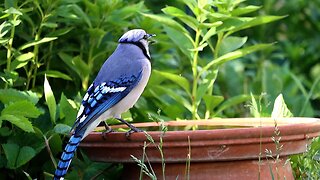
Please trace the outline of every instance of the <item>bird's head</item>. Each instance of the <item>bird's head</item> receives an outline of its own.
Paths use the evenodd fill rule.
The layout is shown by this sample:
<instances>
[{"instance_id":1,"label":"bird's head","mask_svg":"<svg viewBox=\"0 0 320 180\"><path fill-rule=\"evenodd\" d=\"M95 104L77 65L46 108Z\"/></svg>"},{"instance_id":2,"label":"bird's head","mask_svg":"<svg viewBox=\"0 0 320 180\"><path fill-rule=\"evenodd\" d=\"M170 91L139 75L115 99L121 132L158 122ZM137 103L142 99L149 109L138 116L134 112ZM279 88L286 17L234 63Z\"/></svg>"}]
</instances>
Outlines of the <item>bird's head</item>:
<instances>
[{"instance_id":1,"label":"bird's head","mask_svg":"<svg viewBox=\"0 0 320 180\"><path fill-rule=\"evenodd\" d=\"M155 36L155 34L147 34L144 30L140 29L134 29L127 32L120 38L118 42L121 43L127 43L136 45L141 49L148 59L150 59L149 46L149 44L154 42L155 41L151 41L150 38Z\"/></svg>"}]
</instances>

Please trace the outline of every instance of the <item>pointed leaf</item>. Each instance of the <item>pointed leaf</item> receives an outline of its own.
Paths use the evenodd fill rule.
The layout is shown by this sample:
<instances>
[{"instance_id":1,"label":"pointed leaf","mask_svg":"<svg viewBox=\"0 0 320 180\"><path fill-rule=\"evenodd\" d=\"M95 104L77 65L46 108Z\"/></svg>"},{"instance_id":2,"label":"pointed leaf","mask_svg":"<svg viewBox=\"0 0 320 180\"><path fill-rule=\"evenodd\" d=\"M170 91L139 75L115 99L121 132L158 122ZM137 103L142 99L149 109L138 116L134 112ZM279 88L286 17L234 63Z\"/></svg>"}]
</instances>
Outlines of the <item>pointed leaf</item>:
<instances>
[{"instance_id":1,"label":"pointed leaf","mask_svg":"<svg viewBox=\"0 0 320 180\"><path fill-rule=\"evenodd\" d=\"M29 161L36 155L36 151L31 147L27 146L22 146L24 147L20 148L19 154L16 161L16 168L17 168L25 164Z\"/></svg>"},{"instance_id":2,"label":"pointed leaf","mask_svg":"<svg viewBox=\"0 0 320 180\"><path fill-rule=\"evenodd\" d=\"M243 94L245 95L241 95L235 96L227 100L221 104L214 115L215 116L224 110L228 108L239 104L249 100L251 99L251 96L249 95Z\"/></svg>"},{"instance_id":3,"label":"pointed leaf","mask_svg":"<svg viewBox=\"0 0 320 180\"><path fill-rule=\"evenodd\" d=\"M23 116L29 118L37 118L41 113L35 106L34 104L29 101L23 100L24 101L19 101L12 103L5 107L1 113L3 115L12 115Z\"/></svg>"},{"instance_id":4,"label":"pointed leaf","mask_svg":"<svg viewBox=\"0 0 320 180\"><path fill-rule=\"evenodd\" d=\"M39 99L36 93L29 91L24 92L13 89L0 89L0 101L5 104L8 104L12 102L27 100L35 104L37 103Z\"/></svg>"},{"instance_id":5,"label":"pointed leaf","mask_svg":"<svg viewBox=\"0 0 320 180\"><path fill-rule=\"evenodd\" d=\"M162 9L162 10L164 13L178 18L184 23L190 27L194 30L196 30L198 28L199 24L195 18L186 14L185 13L185 12L175 7L171 6L168 6Z\"/></svg>"},{"instance_id":6,"label":"pointed leaf","mask_svg":"<svg viewBox=\"0 0 320 180\"><path fill-rule=\"evenodd\" d=\"M259 10L262 7L260 6L248 5L250 6L239 7L235 9L231 12L232 16L238 16L246 14Z\"/></svg>"},{"instance_id":7,"label":"pointed leaf","mask_svg":"<svg viewBox=\"0 0 320 180\"><path fill-rule=\"evenodd\" d=\"M47 103L50 115L51 120L53 124L55 124L56 116L56 101L54 96L50 85L45 75L44 86L44 91L45 99Z\"/></svg>"},{"instance_id":8,"label":"pointed leaf","mask_svg":"<svg viewBox=\"0 0 320 180\"><path fill-rule=\"evenodd\" d=\"M279 118L288 117L292 117L293 115L287 107L287 106L283 98L283 95L281 94L279 94L274 103L273 111L272 112L271 117L275 119Z\"/></svg>"},{"instance_id":9,"label":"pointed leaf","mask_svg":"<svg viewBox=\"0 0 320 180\"><path fill-rule=\"evenodd\" d=\"M0 116L0 120L4 120L8 121L13 124L15 125L26 132L33 132L33 133L35 132L31 123L27 118L19 115L15 115L5 114Z\"/></svg>"},{"instance_id":10,"label":"pointed leaf","mask_svg":"<svg viewBox=\"0 0 320 180\"><path fill-rule=\"evenodd\" d=\"M270 44L259 44L243 48L226 54L221 56L207 64L200 72L199 74L201 74L214 66L214 67L218 67L218 66L223 64L231 60L237 59L238 58L243 57L246 55L256 51L265 49L270 47L274 44L272 43Z\"/></svg>"},{"instance_id":11,"label":"pointed leaf","mask_svg":"<svg viewBox=\"0 0 320 180\"><path fill-rule=\"evenodd\" d=\"M177 75L172 73L167 72L163 72L155 70L152 72L155 73L164 77L167 79L172 81L184 89L186 93L188 93L190 96L190 85L188 80L182 76Z\"/></svg>"},{"instance_id":12,"label":"pointed leaf","mask_svg":"<svg viewBox=\"0 0 320 180\"><path fill-rule=\"evenodd\" d=\"M26 61L34 57L34 53L30 52L24 54L22 54L17 57L16 56L16 60L21 61Z\"/></svg>"},{"instance_id":13,"label":"pointed leaf","mask_svg":"<svg viewBox=\"0 0 320 180\"><path fill-rule=\"evenodd\" d=\"M11 169L15 169L16 160L18 156L19 152L19 148L20 149L18 145L13 143L8 143L6 144L2 144L2 147L5 155L7 159L7 167Z\"/></svg>"},{"instance_id":14,"label":"pointed leaf","mask_svg":"<svg viewBox=\"0 0 320 180\"><path fill-rule=\"evenodd\" d=\"M188 33L184 27L174 20L166 16L161 15L149 14L143 13L141 14L147 17L157 21L162 24L165 24L179 31L184 33Z\"/></svg>"},{"instance_id":15,"label":"pointed leaf","mask_svg":"<svg viewBox=\"0 0 320 180\"><path fill-rule=\"evenodd\" d=\"M28 44L25 44L19 48L19 50L23 50L30 47L44 43L52 41L57 39L57 37L45 37L45 38L35 41L27 43Z\"/></svg>"},{"instance_id":16,"label":"pointed leaf","mask_svg":"<svg viewBox=\"0 0 320 180\"><path fill-rule=\"evenodd\" d=\"M225 38L224 38L221 43L219 51L219 54L222 55L228 53L237 49L243 46L247 41L247 37L239 37L233 36L229 36Z\"/></svg>"},{"instance_id":17,"label":"pointed leaf","mask_svg":"<svg viewBox=\"0 0 320 180\"><path fill-rule=\"evenodd\" d=\"M46 70L48 71L39 72L38 75L42 75L46 74L47 77L60 78L66 80L72 80L72 78L68 75L58 71L52 70Z\"/></svg>"}]
</instances>

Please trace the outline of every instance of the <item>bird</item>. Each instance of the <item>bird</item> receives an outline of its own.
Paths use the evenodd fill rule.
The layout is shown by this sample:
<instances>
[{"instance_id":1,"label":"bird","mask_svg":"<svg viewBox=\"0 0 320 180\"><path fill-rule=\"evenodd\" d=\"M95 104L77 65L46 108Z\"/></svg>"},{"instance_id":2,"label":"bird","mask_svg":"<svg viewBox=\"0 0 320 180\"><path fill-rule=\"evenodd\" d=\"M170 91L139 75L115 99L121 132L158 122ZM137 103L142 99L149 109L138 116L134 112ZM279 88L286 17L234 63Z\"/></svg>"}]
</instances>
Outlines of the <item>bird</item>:
<instances>
[{"instance_id":1,"label":"bird","mask_svg":"<svg viewBox=\"0 0 320 180\"><path fill-rule=\"evenodd\" d=\"M141 130L130 124L121 118L121 114L131 108L137 102L148 82L151 72L151 58L149 50L149 45L153 42L150 38L156 35L146 33L146 31L142 29L132 29L123 34L118 41L118 46L104 63L93 82L89 87L86 92L81 103L75 122L71 130L71 135L58 163L54 175L54 180L58 180L64 179L76 150L81 141L102 122L105 122L106 119L114 118L126 124L130 129L126 135L129 135L133 132L140 132ZM108 128L107 124L105 123L106 128Z\"/></svg>"}]
</instances>

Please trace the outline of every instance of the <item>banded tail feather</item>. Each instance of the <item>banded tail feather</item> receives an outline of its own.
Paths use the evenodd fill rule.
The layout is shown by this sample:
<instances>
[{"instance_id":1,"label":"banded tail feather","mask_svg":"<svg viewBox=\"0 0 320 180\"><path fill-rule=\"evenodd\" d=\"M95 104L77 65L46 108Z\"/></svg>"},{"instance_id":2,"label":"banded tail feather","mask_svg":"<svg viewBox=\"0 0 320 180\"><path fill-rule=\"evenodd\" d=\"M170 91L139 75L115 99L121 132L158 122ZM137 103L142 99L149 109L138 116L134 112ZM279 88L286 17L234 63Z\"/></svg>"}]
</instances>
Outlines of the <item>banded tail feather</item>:
<instances>
[{"instance_id":1,"label":"banded tail feather","mask_svg":"<svg viewBox=\"0 0 320 180\"><path fill-rule=\"evenodd\" d=\"M58 180L63 179L67 172L73 158L76 150L82 138L82 136L72 135L69 140L69 141L64 150L58 163L54 176L54 180Z\"/></svg>"}]
</instances>

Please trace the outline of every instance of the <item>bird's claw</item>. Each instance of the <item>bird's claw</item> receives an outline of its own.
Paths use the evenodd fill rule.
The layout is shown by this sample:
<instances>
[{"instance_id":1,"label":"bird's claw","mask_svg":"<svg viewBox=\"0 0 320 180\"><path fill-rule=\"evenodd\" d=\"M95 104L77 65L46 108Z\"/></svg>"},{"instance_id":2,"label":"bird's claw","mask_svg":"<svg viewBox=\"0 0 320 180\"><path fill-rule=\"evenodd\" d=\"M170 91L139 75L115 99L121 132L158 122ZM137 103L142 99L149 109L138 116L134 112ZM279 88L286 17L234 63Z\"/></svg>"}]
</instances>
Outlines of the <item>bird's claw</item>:
<instances>
[{"instance_id":1,"label":"bird's claw","mask_svg":"<svg viewBox=\"0 0 320 180\"><path fill-rule=\"evenodd\" d=\"M128 131L125 133L126 138L129 139L130 139L131 134L135 132L142 132L144 131L135 127L133 128L132 128Z\"/></svg>"},{"instance_id":2,"label":"bird's claw","mask_svg":"<svg viewBox=\"0 0 320 180\"><path fill-rule=\"evenodd\" d=\"M102 132L102 136L104 140L105 139L107 138L105 136L110 133L115 132L112 128L110 128L106 129L106 130Z\"/></svg>"}]
</instances>

